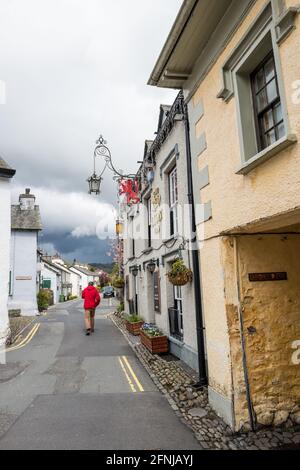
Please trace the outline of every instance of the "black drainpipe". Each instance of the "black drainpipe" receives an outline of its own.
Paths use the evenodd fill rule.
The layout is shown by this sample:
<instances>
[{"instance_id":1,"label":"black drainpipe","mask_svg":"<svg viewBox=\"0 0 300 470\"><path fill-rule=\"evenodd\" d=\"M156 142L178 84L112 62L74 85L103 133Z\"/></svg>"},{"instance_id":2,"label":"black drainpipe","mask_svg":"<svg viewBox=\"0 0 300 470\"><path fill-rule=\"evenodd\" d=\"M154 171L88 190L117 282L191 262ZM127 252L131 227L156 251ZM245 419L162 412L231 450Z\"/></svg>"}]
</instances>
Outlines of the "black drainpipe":
<instances>
[{"instance_id":1,"label":"black drainpipe","mask_svg":"<svg viewBox=\"0 0 300 470\"><path fill-rule=\"evenodd\" d=\"M203 317L201 283L199 256L199 250L192 247L192 261L194 277L194 294L196 314L196 323L197 337L198 355L199 377L199 381L195 386L195 388L201 388L204 386L208 385L207 370L206 365L205 350ZM184 117L185 129L186 147L187 165L188 187L188 199L191 209L191 228L193 236L191 243L193 246L197 241L195 207L193 188L192 166L192 162L190 138L190 130L187 104L184 103Z\"/></svg>"}]
</instances>

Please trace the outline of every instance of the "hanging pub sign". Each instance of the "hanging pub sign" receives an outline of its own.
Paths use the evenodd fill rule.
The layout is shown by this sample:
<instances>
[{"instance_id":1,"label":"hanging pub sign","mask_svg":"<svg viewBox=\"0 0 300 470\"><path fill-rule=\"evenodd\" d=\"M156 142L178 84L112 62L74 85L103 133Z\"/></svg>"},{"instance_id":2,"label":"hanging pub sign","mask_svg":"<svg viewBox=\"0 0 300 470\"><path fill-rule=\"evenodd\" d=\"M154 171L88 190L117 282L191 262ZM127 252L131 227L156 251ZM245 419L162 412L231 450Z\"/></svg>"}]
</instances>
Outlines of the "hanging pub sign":
<instances>
[{"instance_id":1,"label":"hanging pub sign","mask_svg":"<svg viewBox=\"0 0 300 470\"><path fill-rule=\"evenodd\" d=\"M153 274L154 290L154 309L156 313L161 313L161 302L160 283L160 273L159 271L155 271Z\"/></svg>"},{"instance_id":2,"label":"hanging pub sign","mask_svg":"<svg viewBox=\"0 0 300 470\"><path fill-rule=\"evenodd\" d=\"M250 273L249 276L249 281L252 282L262 282L281 281L287 281L288 277L286 272L275 272L271 273Z\"/></svg>"},{"instance_id":3,"label":"hanging pub sign","mask_svg":"<svg viewBox=\"0 0 300 470\"><path fill-rule=\"evenodd\" d=\"M133 204L137 204L140 202L139 191L139 187L138 180L136 179L121 179L119 183L119 195L124 197L125 198L125 202L129 205Z\"/></svg>"}]
</instances>

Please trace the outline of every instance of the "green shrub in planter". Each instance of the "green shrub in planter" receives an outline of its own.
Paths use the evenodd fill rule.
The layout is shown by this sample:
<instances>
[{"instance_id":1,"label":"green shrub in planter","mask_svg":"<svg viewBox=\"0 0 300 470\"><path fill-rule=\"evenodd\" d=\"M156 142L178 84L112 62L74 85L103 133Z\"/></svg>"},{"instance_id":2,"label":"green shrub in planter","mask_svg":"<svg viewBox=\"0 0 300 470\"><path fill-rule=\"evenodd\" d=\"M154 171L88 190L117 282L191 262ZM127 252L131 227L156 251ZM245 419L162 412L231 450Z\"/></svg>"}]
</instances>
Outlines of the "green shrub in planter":
<instances>
[{"instance_id":1,"label":"green shrub in planter","mask_svg":"<svg viewBox=\"0 0 300 470\"><path fill-rule=\"evenodd\" d=\"M41 312L48 309L50 302L50 295L49 291L43 289L38 292L37 297L38 308L39 312Z\"/></svg>"},{"instance_id":2,"label":"green shrub in planter","mask_svg":"<svg viewBox=\"0 0 300 470\"><path fill-rule=\"evenodd\" d=\"M126 315L125 314L124 319L130 323L137 323L144 322L143 318L137 315Z\"/></svg>"}]
</instances>

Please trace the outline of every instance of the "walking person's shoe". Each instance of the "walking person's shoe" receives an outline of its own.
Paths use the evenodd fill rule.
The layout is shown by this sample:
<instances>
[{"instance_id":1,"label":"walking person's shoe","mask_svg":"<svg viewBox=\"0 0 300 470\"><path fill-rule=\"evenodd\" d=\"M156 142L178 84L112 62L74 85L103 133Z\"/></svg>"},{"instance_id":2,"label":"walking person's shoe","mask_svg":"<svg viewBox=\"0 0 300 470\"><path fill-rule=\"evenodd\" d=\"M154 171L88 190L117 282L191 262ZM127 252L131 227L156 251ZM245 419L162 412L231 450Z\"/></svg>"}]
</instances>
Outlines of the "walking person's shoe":
<instances>
[{"instance_id":1,"label":"walking person's shoe","mask_svg":"<svg viewBox=\"0 0 300 470\"><path fill-rule=\"evenodd\" d=\"M91 332L90 328L89 330L88 328L86 331L86 336L90 336Z\"/></svg>"}]
</instances>

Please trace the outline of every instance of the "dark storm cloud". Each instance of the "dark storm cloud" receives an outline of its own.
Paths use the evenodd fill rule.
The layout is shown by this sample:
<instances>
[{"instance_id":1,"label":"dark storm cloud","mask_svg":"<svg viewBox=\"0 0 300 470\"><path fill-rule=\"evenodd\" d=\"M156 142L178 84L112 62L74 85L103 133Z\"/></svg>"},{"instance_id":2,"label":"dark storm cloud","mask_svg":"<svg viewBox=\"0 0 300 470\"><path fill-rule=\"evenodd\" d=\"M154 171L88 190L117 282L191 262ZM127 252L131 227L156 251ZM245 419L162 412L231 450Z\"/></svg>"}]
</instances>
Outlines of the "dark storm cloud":
<instances>
[{"instance_id":1,"label":"dark storm cloud","mask_svg":"<svg viewBox=\"0 0 300 470\"><path fill-rule=\"evenodd\" d=\"M58 253L63 255L68 261L72 261L75 259L90 263L107 263L112 261L109 255L111 248L111 240L100 240L95 237L83 237L78 240L73 237L70 234L66 233L64 235L46 234L39 239L39 244L42 249L50 254Z\"/></svg>"}]
</instances>

